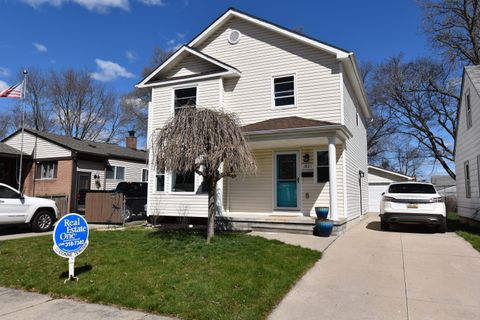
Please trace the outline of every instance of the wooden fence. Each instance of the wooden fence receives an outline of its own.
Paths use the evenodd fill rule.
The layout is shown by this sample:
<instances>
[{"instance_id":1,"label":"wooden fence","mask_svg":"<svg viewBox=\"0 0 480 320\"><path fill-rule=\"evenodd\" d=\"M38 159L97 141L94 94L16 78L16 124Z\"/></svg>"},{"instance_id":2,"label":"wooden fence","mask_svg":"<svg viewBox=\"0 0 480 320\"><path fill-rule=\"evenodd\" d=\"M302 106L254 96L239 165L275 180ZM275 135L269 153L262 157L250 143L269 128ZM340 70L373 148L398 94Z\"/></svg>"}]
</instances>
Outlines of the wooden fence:
<instances>
[{"instance_id":1,"label":"wooden fence","mask_svg":"<svg viewBox=\"0 0 480 320\"><path fill-rule=\"evenodd\" d=\"M123 194L117 193L113 193L109 191L98 192L87 192L85 202L85 217L88 223L124 224L124 198Z\"/></svg>"}]
</instances>

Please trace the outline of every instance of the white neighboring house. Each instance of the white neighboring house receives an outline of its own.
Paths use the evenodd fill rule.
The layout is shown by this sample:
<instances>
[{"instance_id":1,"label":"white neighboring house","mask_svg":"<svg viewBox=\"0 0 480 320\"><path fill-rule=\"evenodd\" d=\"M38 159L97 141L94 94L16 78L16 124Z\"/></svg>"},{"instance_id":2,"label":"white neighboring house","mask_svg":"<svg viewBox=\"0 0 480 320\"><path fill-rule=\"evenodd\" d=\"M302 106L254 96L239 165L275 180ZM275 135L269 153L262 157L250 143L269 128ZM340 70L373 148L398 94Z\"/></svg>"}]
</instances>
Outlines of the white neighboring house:
<instances>
[{"instance_id":1,"label":"white neighboring house","mask_svg":"<svg viewBox=\"0 0 480 320\"><path fill-rule=\"evenodd\" d=\"M469 66L464 68L461 91L461 98L459 108L455 155L456 177L456 184L458 213L462 220L469 222L480 222L480 190L479 186L480 182L480 107L480 66Z\"/></svg>"},{"instance_id":2,"label":"white neighboring house","mask_svg":"<svg viewBox=\"0 0 480 320\"><path fill-rule=\"evenodd\" d=\"M316 207L329 207L332 219L342 224L367 212L368 206L367 148L366 123L371 114L353 53L300 34L234 9L229 9L189 43L178 50L167 60L136 86L140 88L152 88L152 98L149 109L149 136L185 105L195 103L197 107L218 108L238 115L258 166L257 175L224 179L218 183L218 214L231 220L254 218L267 220L280 217L312 220ZM184 176L170 172L155 172L150 160L148 215L207 217L207 194L202 191L202 178L194 174Z\"/></svg>"},{"instance_id":3,"label":"white neighboring house","mask_svg":"<svg viewBox=\"0 0 480 320\"><path fill-rule=\"evenodd\" d=\"M376 213L380 213L380 202L382 198L382 194L387 191L388 187L391 183L396 182L413 181L414 177L409 176L405 175L389 170L373 166L368 166L368 182L369 204L369 212Z\"/></svg>"}]
</instances>

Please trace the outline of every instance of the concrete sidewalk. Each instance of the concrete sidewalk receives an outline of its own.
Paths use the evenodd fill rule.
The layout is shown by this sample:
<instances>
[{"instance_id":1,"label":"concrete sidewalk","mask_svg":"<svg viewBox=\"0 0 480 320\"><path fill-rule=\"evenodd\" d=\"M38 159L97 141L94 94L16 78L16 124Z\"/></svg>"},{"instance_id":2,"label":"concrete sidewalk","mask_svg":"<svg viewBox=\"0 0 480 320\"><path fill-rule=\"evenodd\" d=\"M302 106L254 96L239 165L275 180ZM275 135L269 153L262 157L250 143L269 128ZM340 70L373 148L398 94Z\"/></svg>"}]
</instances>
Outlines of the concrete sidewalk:
<instances>
[{"instance_id":1,"label":"concrete sidewalk","mask_svg":"<svg viewBox=\"0 0 480 320\"><path fill-rule=\"evenodd\" d=\"M480 295L480 254L468 243L454 233L440 234L429 233L410 226L391 232L383 232L379 230L379 218L375 216L367 216L328 247L323 256L287 295L270 315L268 319L339 319L390 319L427 320L458 319L467 320L480 319L480 307L478 303Z\"/></svg>"},{"instance_id":2,"label":"concrete sidewalk","mask_svg":"<svg viewBox=\"0 0 480 320\"><path fill-rule=\"evenodd\" d=\"M121 319L136 320L170 320L175 318L165 317L147 314L142 312L120 309L116 307L87 303L66 299L55 299L47 295L38 294L14 289L0 288L0 320L16 320L20 319L25 320L62 320L66 319L73 320Z\"/></svg>"}]
</instances>

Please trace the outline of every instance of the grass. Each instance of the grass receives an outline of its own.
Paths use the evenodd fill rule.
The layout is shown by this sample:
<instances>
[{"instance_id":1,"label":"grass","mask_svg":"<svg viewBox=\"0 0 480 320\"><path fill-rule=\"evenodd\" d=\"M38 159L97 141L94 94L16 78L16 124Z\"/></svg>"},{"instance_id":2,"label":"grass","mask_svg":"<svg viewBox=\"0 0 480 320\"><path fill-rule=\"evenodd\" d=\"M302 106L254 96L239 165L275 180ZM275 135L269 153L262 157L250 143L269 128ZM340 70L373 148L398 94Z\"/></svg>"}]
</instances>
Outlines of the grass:
<instances>
[{"instance_id":1,"label":"grass","mask_svg":"<svg viewBox=\"0 0 480 320\"><path fill-rule=\"evenodd\" d=\"M463 224L459 221L458 213L449 213L447 216L447 224L449 231L453 231L462 237L474 247L478 251L480 251L480 230L467 225Z\"/></svg>"},{"instance_id":2,"label":"grass","mask_svg":"<svg viewBox=\"0 0 480 320\"><path fill-rule=\"evenodd\" d=\"M322 253L269 240L237 233L217 235L212 244L206 246L204 237L202 233L148 231L141 229L120 231L91 231L89 247L76 259L75 266L79 281L63 283L68 274L68 260L58 256L53 252L51 236L5 241L0 242L0 286L20 288L50 294L57 297L73 297L96 303L110 304L188 319L263 319L306 271L320 258Z\"/></svg>"}]
</instances>

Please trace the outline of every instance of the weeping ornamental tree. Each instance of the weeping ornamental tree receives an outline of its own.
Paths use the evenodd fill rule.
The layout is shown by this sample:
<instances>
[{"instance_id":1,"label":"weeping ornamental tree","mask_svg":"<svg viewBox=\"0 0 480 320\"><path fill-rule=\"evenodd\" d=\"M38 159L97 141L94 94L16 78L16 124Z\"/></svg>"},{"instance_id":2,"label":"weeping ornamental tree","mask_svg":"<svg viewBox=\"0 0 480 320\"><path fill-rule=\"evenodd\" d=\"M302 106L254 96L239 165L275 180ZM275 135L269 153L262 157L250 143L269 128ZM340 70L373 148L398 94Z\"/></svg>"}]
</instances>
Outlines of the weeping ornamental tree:
<instances>
[{"instance_id":1,"label":"weeping ornamental tree","mask_svg":"<svg viewBox=\"0 0 480 320\"><path fill-rule=\"evenodd\" d=\"M182 173L195 172L203 177L208 190L208 207L207 244L213 238L214 234L216 206L216 186L218 181L224 177L234 177L240 174L253 174L256 170L256 166L249 148L240 128L239 122L235 115L212 109L202 108L185 108L168 121L164 126L152 135L153 141L152 147L159 169L172 172Z\"/></svg>"}]
</instances>

